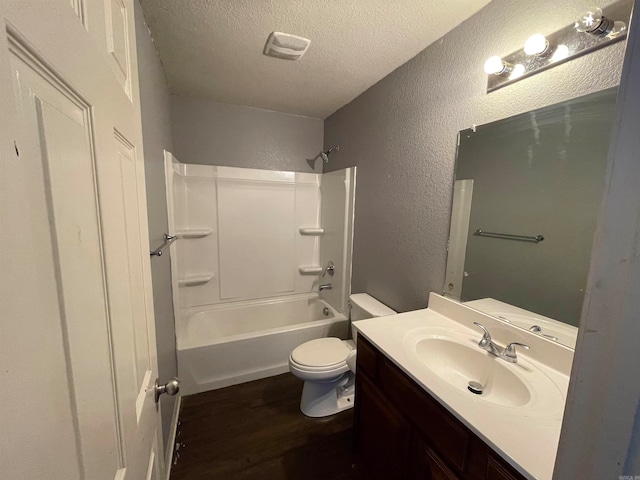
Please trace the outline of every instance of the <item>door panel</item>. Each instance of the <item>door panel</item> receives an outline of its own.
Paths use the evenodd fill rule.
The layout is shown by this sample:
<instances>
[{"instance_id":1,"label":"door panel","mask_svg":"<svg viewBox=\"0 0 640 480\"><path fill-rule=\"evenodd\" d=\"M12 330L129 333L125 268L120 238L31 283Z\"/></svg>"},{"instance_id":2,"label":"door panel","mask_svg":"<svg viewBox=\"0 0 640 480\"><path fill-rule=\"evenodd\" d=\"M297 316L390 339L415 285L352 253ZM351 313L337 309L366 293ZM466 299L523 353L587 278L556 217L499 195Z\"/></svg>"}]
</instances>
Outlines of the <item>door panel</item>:
<instances>
[{"instance_id":1,"label":"door panel","mask_svg":"<svg viewBox=\"0 0 640 480\"><path fill-rule=\"evenodd\" d=\"M106 36L108 52L111 57L111 66L118 81L128 96L131 94L129 75L129 59L128 36L127 30L128 26L127 18L130 12L125 4L122 0L105 0Z\"/></svg>"},{"instance_id":2,"label":"door panel","mask_svg":"<svg viewBox=\"0 0 640 480\"><path fill-rule=\"evenodd\" d=\"M138 189L139 179L137 177L135 148L123 135L116 131L115 135L117 154L117 161L120 167L120 180L126 236L124 248L126 249L128 260L129 284L132 300L131 324L133 332L136 362L135 377L138 388L150 368L149 346L147 342L148 335L146 321L146 315L145 294L143 278L143 267L139 253L139 247L141 243L140 230L141 220L138 214L140 207L138 203L139 194ZM145 319L136 323L135 319Z\"/></svg>"},{"instance_id":3,"label":"door panel","mask_svg":"<svg viewBox=\"0 0 640 480\"><path fill-rule=\"evenodd\" d=\"M3 276L2 288L0 292L2 308L1 340L2 380L8 393L4 406L7 416L2 416L3 434L0 438L0 478L58 478L79 479L82 466L78 461L79 446L77 442L71 385L65 348L66 336L56 261L50 210L49 179L45 175L39 142L25 143L3 150L0 184L2 199L0 206L2 229L11 234L2 236L0 254ZM40 122L34 100L28 109L22 110L24 114L15 125L16 130L22 130L27 122L24 116L31 115L30 122L37 134ZM10 444L27 445L41 455L38 462L25 463ZM7 152L12 150L15 156L9 161ZM22 372L29 372L26 379ZM23 161L29 157L34 161Z\"/></svg>"},{"instance_id":4,"label":"door panel","mask_svg":"<svg viewBox=\"0 0 640 480\"><path fill-rule=\"evenodd\" d=\"M65 355L65 369L52 374L54 389L69 389L69 406L74 422L76 447L81 455L79 469L90 478L114 478L121 463L119 456L119 433L114 421L116 417L107 327L106 299L99 230L94 166L91 151L87 107L80 105L72 92L63 90L59 81L43 69L38 73L15 50L11 59L18 112L22 129L21 145L27 158L42 164L43 185L50 229L49 233L58 299L59 318ZM53 430L48 437L52 442L56 442L56 434ZM30 348L39 348L35 342Z\"/></svg>"},{"instance_id":5,"label":"door panel","mask_svg":"<svg viewBox=\"0 0 640 480\"><path fill-rule=\"evenodd\" d=\"M69 0L71 6L78 17L83 23L84 25L85 19L85 10L84 1L82 0Z\"/></svg>"}]
</instances>

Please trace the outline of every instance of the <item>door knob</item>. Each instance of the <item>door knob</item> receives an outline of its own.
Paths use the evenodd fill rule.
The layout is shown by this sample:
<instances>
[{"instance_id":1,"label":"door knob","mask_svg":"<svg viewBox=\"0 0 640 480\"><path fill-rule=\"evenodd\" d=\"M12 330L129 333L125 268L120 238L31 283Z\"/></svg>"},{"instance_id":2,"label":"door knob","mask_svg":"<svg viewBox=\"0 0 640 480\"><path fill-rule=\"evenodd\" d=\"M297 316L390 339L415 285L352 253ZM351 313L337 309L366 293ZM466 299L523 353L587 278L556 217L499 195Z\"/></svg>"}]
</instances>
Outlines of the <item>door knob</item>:
<instances>
[{"instance_id":1,"label":"door knob","mask_svg":"<svg viewBox=\"0 0 640 480\"><path fill-rule=\"evenodd\" d=\"M155 395L154 393L155 402L158 403L160 395L165 394L172 396L179 392L180 387L178 378L173 378L163 385L158 384L159 379L156 379L154 389Z\"/></svg>"}]
</instances>

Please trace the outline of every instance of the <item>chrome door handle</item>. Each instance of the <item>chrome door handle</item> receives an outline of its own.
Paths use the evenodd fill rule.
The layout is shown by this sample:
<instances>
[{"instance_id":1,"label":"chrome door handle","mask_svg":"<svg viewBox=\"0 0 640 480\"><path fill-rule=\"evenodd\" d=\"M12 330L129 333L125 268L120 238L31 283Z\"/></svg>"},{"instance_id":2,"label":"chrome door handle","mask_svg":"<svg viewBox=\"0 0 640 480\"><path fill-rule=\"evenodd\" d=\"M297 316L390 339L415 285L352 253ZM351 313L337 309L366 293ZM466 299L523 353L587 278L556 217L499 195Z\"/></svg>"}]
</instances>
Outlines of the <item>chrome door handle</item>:
<instances>
[{"instance_id":1,"label":"chrome door handle","mask_svg":"<svg viewBox=\"0 0 640 480\"><path fill-rule=\"evenodd\" d=\"M165 394L172 396L178 393L180 388L178 378L173 378L163 385L159 385L159 379L156 379L154 389L154 394L155 402L158 403L160 395Z\"/></svg>"}]
</instances>

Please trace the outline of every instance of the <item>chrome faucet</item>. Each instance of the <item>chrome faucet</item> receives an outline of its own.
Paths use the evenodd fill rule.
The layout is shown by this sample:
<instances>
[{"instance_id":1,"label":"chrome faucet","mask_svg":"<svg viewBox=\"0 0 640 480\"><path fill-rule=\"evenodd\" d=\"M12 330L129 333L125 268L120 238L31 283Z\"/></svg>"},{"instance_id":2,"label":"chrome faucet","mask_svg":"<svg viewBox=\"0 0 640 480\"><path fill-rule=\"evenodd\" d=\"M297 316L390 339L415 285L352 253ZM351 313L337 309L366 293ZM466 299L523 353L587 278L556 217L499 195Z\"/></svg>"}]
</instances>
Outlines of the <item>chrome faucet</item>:
<instances>
[{"instance_id":1,"label":"chrome faucet","mask_svg":"<svg viewBox=\"0 0 640 480\"><path fill-rule=\"evenodd\" d=\"M475 325L482 329L484 333L482 338L478 344L479 347L498 357L503 359L508 362L513 363L517 363L516 345L523 348L528 349L531 347L518 342L513 342L507 345L504 349L494 343L488 330L481 324L477 322L474 322Z\"/></svg>"},{"instance_id":2,"label":"chrome faucet","mask_svg":"<svg viewBox=\"0 0 640 480\"><path fill-rule=\"evenodd\" d=\"M325 290L332 290L332 284L330 283L326 284L320 284L319 287L319 291L321 292Z\"/></svg>"}]
</instances>

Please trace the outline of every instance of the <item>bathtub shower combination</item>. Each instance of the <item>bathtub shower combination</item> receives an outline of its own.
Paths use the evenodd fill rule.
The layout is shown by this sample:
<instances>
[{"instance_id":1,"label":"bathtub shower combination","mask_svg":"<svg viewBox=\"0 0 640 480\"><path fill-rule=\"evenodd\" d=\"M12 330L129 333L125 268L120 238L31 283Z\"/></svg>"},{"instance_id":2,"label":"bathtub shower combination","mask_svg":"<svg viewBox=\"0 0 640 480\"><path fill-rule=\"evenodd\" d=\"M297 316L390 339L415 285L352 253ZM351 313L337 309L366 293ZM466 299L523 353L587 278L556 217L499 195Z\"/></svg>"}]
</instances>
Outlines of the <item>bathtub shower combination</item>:
<instances>
[{"instance_id":1,"label":"bathtub shower combination","mask_svg":"<svg viewBox=\"0 0 640 480\"><path fill-rule=\"evenodd\" d=\"M176 329L178 368L183 394L192 394L287 372L289 355L294 348L308 340L330 336L346 338L348 334L347 303L350 291L353 213L354 205L355 168L324 174L271 171L179 163L169 152L165 152L169 233L179 238L171 246L171 263ZM331 284L331 288L319 292L321 284Z\"/></svg>"}]
</instances>

